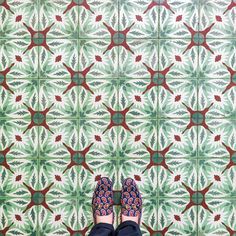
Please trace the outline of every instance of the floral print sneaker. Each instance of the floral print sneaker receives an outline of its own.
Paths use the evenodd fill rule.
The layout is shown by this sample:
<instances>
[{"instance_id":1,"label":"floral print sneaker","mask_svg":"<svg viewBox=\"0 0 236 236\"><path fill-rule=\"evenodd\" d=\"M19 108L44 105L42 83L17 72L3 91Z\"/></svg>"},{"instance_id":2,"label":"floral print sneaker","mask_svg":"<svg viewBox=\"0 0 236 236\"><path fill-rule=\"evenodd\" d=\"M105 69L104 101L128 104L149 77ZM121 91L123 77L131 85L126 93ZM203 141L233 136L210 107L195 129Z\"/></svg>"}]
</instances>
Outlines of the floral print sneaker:
<instances>
[{"instance_id":1,"label":"floral print sneaker","mask_svg":"<svg viewBox=\"0 0 236 236\"><path fill-rule=\"evenodd\" d=\"M96 222L96 216L104 216L108 215L113 214L113 219L114 221L113 206L113 195L112 182L109 178L105 177L102 177L98 182L93 195L92 204L94 220L95 224Z\"/></svg>"},{"instance_id":2,"label":"floral print sneaker","mask_svg":"<svg viewBox=\"0 0 236 236\"><path fill-rule=\"evenodd\" d=\"M121 195L121 215L130 216L134 217L137 216L139 217L139 223L140 223L142 208L142 200L141 195L139 191L135 181L131 178L126 178L128 179L125 179L122 186Z\"/></svg>"}]
</instances>

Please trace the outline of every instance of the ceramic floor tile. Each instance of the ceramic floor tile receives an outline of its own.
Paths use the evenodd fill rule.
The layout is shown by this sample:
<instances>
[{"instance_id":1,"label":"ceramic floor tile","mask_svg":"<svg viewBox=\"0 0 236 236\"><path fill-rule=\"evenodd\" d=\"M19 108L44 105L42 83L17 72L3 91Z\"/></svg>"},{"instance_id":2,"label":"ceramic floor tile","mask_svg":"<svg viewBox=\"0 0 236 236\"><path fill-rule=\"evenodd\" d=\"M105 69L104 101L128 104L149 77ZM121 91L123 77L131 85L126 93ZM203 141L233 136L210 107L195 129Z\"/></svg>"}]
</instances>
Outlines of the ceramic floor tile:
<instances>
[{"instance_id":1,"label":"ceramic floor tile","mask_svg":"<svg viewBox=\"0 0 236 236\"><path fill-rule=\"evenodd\" d=\"M36 158L32 159L26 159L20 158L22 159L9 160L5 161L4 165L2 166L1 167L1 197L12 197L21 199L22 198L30 198L31 195L29 193L29 188L33 188L38 191L38 162Z\"/></svg>"},{"instance_id":2,"label":"ceramic floor tile","mask_svg":"<svg viewBox=\"0 0 236 236\"><path fill-rule=\"evenodd\" d=\"M128 38L155 38L158 36L159 16L159 11L158 7L151 6L154 4L147 0L143 1L133 0L135 1L120 1L119 8L120 6L119 13L119 30L122 31L122 29L126 29L126 28L130 27L129 31L127 35Z\"/></svg>"},{"instance_id":3,"label":"ceramic floor tile","mask_svg":"<svg viewBox=\"0 0 236 236\"><path fill-rule=\"evenodd\" d=\"M38 44L39 69L39 78L64 78L71 79L75 84L79 83L80 74L79 72L78 59L79 55L78 48L79 47L78 40L72 39L61 39L56 37L54 38L48 38L43 42Z\"/></svg>"},{"instance_id":4,"label":"ceramic floor tile","mask_svg":"<svg viewBox=\"0 0 236 236\"><path fill-rule=\"evenodd\" d=\"M229 149L235 150L235 141L234 143L236 133L235 132L235 128L236 124L234 120L222 119L207 119L205 123L206 123L206 127L202 127L204 126L199 127L198 138L198 155L202 157L214 158L217 157L227 157L231 156L232 157L234 152Z\"/></svg>"},{"instance_id":5,"label":"ceramic floor tile","mask_svg":"<svg viewBox=\"0 0 236 236\"><path fill-rule=\"evenodd\" d=\"M126 116L127 119L139 118L142 119L155 119L157 115L157 107L158 103L157 96L157 88L154 86L150 86L151 82L149 80L145 79L122 79L120 80L119 91L119 110L123 110L127 108L129 109Z\"/></svg>"},{"instance_id":6,"label":"ceramic floor tile","mask_svg":"<svg viewBox=\"0 0 236 236\"><path fill-rule=\"evenodd\" d=\"M32 235L36 235L38 231L38 208L39 207L35 206L27 210L26 209L26 208L30 201L30 199L15 198L15 199L9 198L11 199L0 199L1 205L1 209L0 216L3 220L1 224L1 231L7 235L27 234Z\"/></svg>"},{"instance_id":7,"label":"ceramic floor tile","mask_svg":"<svg viewBox=\"0 0 236 236\"><path fill-rule=\"evenodd\" d=\"M53 235L60 234L65 235L80 233L79 231L78 216L77 207L78 209L78 203L77 199L69 199L64 201L56 200L48 200L48 204L51 209L54 212L52 213L44 208L39 208L39 222L38 226L40 235Z\"/></svg>"},{"instance_id":8,"label":"ceramic floor tile","mask_svg":"<svg viewBox=\"0 0 236 236\"><path fill-rule=\"evenodd\" d=\"M203 79L199 81L199 91L198 89L199 97L198 104L201 109L205 106L210 108L206 114L206 118L215 118L234 119L235 117L236 103L233 89L228 89L228 81L225 81L225 79Z\"/></svg>"},{"instance_id":9,"label":"ceramic floor tile","mask_svg":"<svg viewBox=\"0 0 236 236\"><path fill-rule=\"evenodd\" d=\"M39 6L38 10L39 14L39 30L42 31L46 29L50 29L47 36L50 38L77 38L78 36L78 16L79 14L78 7L75 7L69 11L70 6L71 8L71 3L76 3L76 1L73 1L68 0L64 1L39 1Z\"/></svg>"},{"instance_id":10,"label":"ceramic floor tile","mask_svg":"<svg viewBox=\"0 0 236 236\"><path fill-rule=\"evenodd\" d=\"M192 79L197 78L198 74L198 65L199 57L198 53L199 49L199 45L194 45L190 47L191 39L185 39L160 39L159 44L160 44L159 57L159 70L162 75L162 80L160 80L160 85L164 86L164 82L168 82L168 78L172 78L177 79L177 78Z\"/></svg>"},{"instance_id":11,"label":"ceramic floor tile","mask_svg":"<svg viewBox=\"0 0 236 236\"><path fill-rule=\"evenodd\" d=\"M78 101L79 105L78 110L80 119L109 119L111 115L111 110L109 109L118 110L119 103L118 105L119 91L119 84L118 80L111 78L107 79L86 79L86 85L79 86L79 96Z\"/></svg>"},{"instance_id":12,"label":"ceramic floor tile","mask_svg":"<svg viewBox=\"0 0 236 236\"><path fill-rule=\"evenodd\" d=\"M198 180L197 177L197 165L196 160L178 159L179 160L167 158L163 160L160 157L160 160L158 164L157 169L158 177L157 175L159 190L158 194L160 197L179 198L186 198L189 196L189 192L187 191L187 187L189 187L193 189L197 189Z\"/></svg>"},{"instance_id":13,"label":"ceramic floor tile","mask_svg":"<svg viewBox=\"0 0 236 236\"><path fill-rule=\"evenodd\" d=\"M31 37L30 33L26 27L30 27L36 30L39 30L39 24L38 1L34 2L28 1L19 1L21 0L13 1L6 1L4 0L0 2L0 7L1 22L0 37L3 38L29 38Z\"/></svg>"},{"instance_id":14,"label":"ceramic floor tile","mask_svg":"<svg viewBox=\"0 0 236 236\"><path fill-rule=\"evenodd\" d=\"M77 150L79 148L78 137L79 128L78 124L76 120L56 119L51 119L47 121L48 127L48 128L43 127L39 127L38 129L39 149L38 147L39 153L39 158L41 159L48 158L52 159L56 159L60 158L61 160L63 159L70 158L71 156L69 151L69 147L70 148Z\"/></svg>"},{"instance_id":15,"label":"ceramic floor tile","mask_svg":"<svg viewBox=\"0 0 236 236\"><path fill-rule=\"evenodd\" d=\"M204 79L205 78L220 78L224 79L226 84L224 89L222 91L223 95L227 91L233 86L227 88L228 84L232 85L233 80L234 82L235 64L235 53L236 47L236 43L235 39L223 39L217 38L215 39L207 38L207 43L210 47L207 49L203 47L199 47L199 77Z\"/></svg>"},{"instance_id":16,"label":"ceramic floor tile","mask_svg":"<svg viewBox=\"0 0 236 236\"><path fill-rule=\"evenodd\" d=\"M173 0L165 1L167 0L160 0L156 1L152 1L152 7L160 7L160 38L194 38L198 36L191 31L198 31L199 27L198 25L199 21L199 1L191 0L187 1L181 0L177 2Z\"/></svg>"},{"instance_id":17,"label":"ceramic floor tile","mask_svg":"<svg viewBox=\"0 0 236 236\"><path fill-rule=\"evenodd\" d=\"M197 235L197 226L198 228L197 219L197 205L194 205L190 207L186 208L186 207L189 203L189 199L185 198L177 198L175 199L161 199L159 200L158 209L158 225L156 230L163 234L163 230L166 235Z\"/></svg>"},{"instance_id":18,"label":"ceramic floor tile","mask_svg":"<svg viewBox=\"0 0 236 236\"><path fill-rule=\"evenodd\" d=\"M79 12L79 34L80 38L112 38L118 38L119 35L114 33L113 31L118 31L119 27L119 21L118 0L110 1L105 1L99 0L95 2L91 0L81 1L77 1L72 0L69 6L73 6L78 8ZM70 11L67 6L68 12Z\"/></svg>"},{"instance_id":19,"label":"ceramic floor tile","mask_svg":"<svg viewBox=\"0 0 236 236\"><path fill-rule=\"evenodd\" d=\"M29 39L16 38L18 39L0 39L0 59L1 61L0 66L1 80L6 80L3 82L7 83L6 79L17 79L22 78L26 79L33 78L38 78L38 48L33 46L30 51L28 47L31 41L30 37Z\"/></svg>"},{"instance_id":20,"label":"ceramic floor tile","mask_svg":"<svg viewBox=\"0 0 236 236\"><path fill-rule=\"evenodd\" d=\"M200 25L199 29L202 30L207 26L212 25L212 28L208 34L208 37L213 38L229 38L234 37L236 36L235 19L235 8L236 4L235 1L232 1L224 0L220 2L212 0L211 0L207 2L201 0L200 7L200 19L199 21Z\"/></svg>"},{"instance_id":21,"label":"ceramic floor tile","mask_svg":"<svg viewBox=\"0 0 236 236\"><path fill-rule=\"evenodd\" d=\"M234 185L235 177L235 172L234 168L230 168L233 166L230 166L232 162L229 158L224 158L223 160L221 159L210 159L212 160L200 159L199 162L199 175L198 188L201 189L205 188L206 186L210 186L209 192L208 193L206 197L211 198L235 197L236 195L236 190Z\"/></svg>"},{"instance_id":22,"label":"ceramic floor tile","mask_svg":"<svg viewBox=\"0 0 236 236\"><path fill-rule=\"evenodd\" d=\"M201 235L231 235L236 232L235 231L235 222L234 220L236 212L235 205L235 200L221 199L217 200L211 199L206 201L206 205L207 203L209 207L209 211L201 207L198 210L198 234Z\"/></svg>"},{"instance_id":23,"label":"ceramic floor tile","mask_svg":"<svg viewBox=\"0 0 236 236\"><path fill-rule=\"evenodd\" d=\"M0 0L0 235L62 236L75 235L88 235L93 223L91 200L94 188L101 177L108 176L112 180L114 192L115 226L120 222L120 202L122 181L128 177L134 178L143 196L141 231L144 236L165 235L189 235L194 236L235 235L236 200L236 93L236 0L230 0L72 0Z\"/></svg>"},{"instance_id":24,"label":"ceramic floor tile","mask_svg":"<svg viewBox=\"0 0 236 236\"><path fill-rule=\"evenodd\" d=\"M197 157L198 144L197 140L198 130L198 126L194 125L192 121L193 119L173 119L165 120L163 119L159 120L158 131L158 150L161 156L173 158L185 158L192 159L193 157Z\"/></svg>"},{"instance_id":25,"label":"ceramic floor tile","mask_svg":"<svg viewBox=\"0 0 236 236\"><path fill-rule=\"evenodd\" d=\"M1 99L1 103L0 114L1 119L5 119L9 118L16 119L29 119L30 115L29 108L36 109L38 109L37 108L39 104L38 97L39 99L38 92L38 88L39 84L37 79L15 79L11 79L5 80L0 88L1 93L2 95L0 99Z\"/></svg>"},{"instance_id":26,"label":"ceramic floor tile","mask_svg":"<svg viewBox=\"0 0 236 236\"><path fill-rule=\"evenodd\" d=\"M71 159L64 159L60 161L58 160L40 160L39 163L39 189L45 189L45 187L50 186L50 189L47 195L49 197L51 197L55 199L60 198L76 197L78 189L77 190L78 182L78 169L76 165L77 163L74 165L70 164L72 163Z\"/></svg>"},{"instance_id":27,"label":"ceramic floor tile","mask_svg":"<svg viewBox=\"0 0 236 236\"><path fill-rule=\"evenodd\" d=\"M1 119L1 131L0 135L1 139L1 151L0 151L2 159L1 164L2 162L2 166L4 162L8 156L10 160L20 158L32 158L30 157L37 159L38 155L38 127L33 127L29 130L27 130L31 122L31 120L27 119L21 119L5 120Z\"/></svg>"},{"instance_id":28,"label":"ceramic floor tile","mask_svg":"<svg viewBox=\"0 0 236 236\"><path fill-rule=\"evenodd\" d=\"M39 109L42 111L48 110L46 116L48 119L55 118L73 118L78 117L78 86L71 86L71 81L66 79L62 79L46 80L42 79L39 83Z\"/></svg>"},{"instance_id":29,"label":"ceramic floor tile","mask_svg":"<svg viewBox=\"0 0 236 236\"><path fill-rule=\"evenodd\" d=\"M143 78L147 79L152 80L157 83L154 79L158 80L158 49L159 45L157 39L135 39L127 38L126 43L127 43L126 47L119 47L119 77L138 78Z\"/></svg>"},{"instance_id":30,"label":"ceramic floor tile","mask_svg":"<svg viewBox=\"0 0 236 236\"><path fill-rule=\"evenodd\" d=\"M127 108L127 111L125 117L128 119L135 119L133 118L142 119L155 119L157 115L157 107L158 103L157 96L157 88L154 86L150 86L151 83L145 79L122 79L124 80L120 80L119 87L119 110L122 111L126 111Z\"/></svg>"},{"instance_id":31,"label":"ceramic floor tile","mask_svg":"<svg viewBox=\"0 0 236 236\"><path fill-rule=\"evenodd\" d=\"M90 78L94 79L95 78L118 78L118 65L119 53L119 49L118 45L113 45L109 39L100 38L102 39L89 39L79 40L79 78L83 79Z\"/></svg>"},{"instance_id":32,"label":"ceramic floor tile","mask_svg":"<svg viewBox=\"0 0 236 236\"><path fill-rule=\"evenodd\" d=\"M198 84L197 80L175 79L168 79L168 82L164 85L158 87L158 106L159 110L157 115L161 118L167 118L184 119L188 118L190 113L190 109L193 110L197 110L198 106Z\"/></svg>"},{"instance_id":33,"label":"ceramic floor tile","mask_svg":"<svg viewBox=\"0 0 236 236\"><path fill-rule=\"evenodd\" d=\"M150 156L150 153L148 152L148 148L151 148L155 150L157 149L157 124L156 120L136 119L138 120L129 119L126 123L130 130L128 130L123 127L119 127L117 128L118 134L118 154L120 158L145 158Z\"/></svg>"},{"instance_id":34,"label":"ceramic floor tile","mask_svg":"<svg viewBox=\"0 0 236 236\"><path fill-rule=\"evenodd\" d=\"M107 119L98 119L82 120L81 118L79 126L79 149L82 150L86 150L87 152L87 156L91 158L115 158L117 155L117 146L118 138L117 127L112 125L111 121Z\"/></svg>"}]
</instances>

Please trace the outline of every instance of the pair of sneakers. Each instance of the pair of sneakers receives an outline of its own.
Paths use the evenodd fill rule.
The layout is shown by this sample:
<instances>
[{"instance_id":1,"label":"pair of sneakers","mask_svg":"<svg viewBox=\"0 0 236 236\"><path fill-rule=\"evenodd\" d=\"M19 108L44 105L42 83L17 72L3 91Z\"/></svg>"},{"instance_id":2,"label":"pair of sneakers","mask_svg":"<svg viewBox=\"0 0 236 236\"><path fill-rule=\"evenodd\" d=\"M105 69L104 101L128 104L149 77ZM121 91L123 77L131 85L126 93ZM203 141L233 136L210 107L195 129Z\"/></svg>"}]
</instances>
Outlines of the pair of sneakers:
<instances>
[{"instance_id":1,"label":"pair of sneakers","mask_svg":"<svg viewBox=\"0 0 236 236\"><path fill-rule=\"evenodd\" d=\"M121 221L133 220L137 223L140 223L142 207L142 198L135 181L131 178L128 178L123 181L121 193ZM94 220L95 224L102 222L97 220L104 216L108 217L112 217L112 224L114 221L113 202L113 184L110 179L106 177L102 177L98 182L93 195L92 204ZM109 222L106 219L105 222Z\"/></svg>"}]
</instances>

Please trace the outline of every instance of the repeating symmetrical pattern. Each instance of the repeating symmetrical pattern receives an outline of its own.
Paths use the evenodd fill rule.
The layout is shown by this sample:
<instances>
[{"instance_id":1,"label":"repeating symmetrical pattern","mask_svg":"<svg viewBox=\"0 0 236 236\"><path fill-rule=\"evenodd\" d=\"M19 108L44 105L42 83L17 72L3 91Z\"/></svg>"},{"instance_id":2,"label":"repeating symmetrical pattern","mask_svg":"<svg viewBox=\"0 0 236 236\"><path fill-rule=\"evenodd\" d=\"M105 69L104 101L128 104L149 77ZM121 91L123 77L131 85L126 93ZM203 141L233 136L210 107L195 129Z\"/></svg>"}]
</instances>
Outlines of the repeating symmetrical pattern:
<instances>
[{"instance_id":1,"label":"repeating symmetrical pattern","mask_svg":"<svg viewBox=\"0 0 236 236\"><path fill-rule=\"evenodd\" d=\"M122 181L128 177L134 178L142 195L143 201L141 228L143 235L207 235L236 236L236 0L42 0L0 0L0 235L11 236L19 235L52 236L87 235L93 223L91 203L94 188L103 175L113 180L115 224L119 223L121 187Z\"/></svg>"}]
</instances>

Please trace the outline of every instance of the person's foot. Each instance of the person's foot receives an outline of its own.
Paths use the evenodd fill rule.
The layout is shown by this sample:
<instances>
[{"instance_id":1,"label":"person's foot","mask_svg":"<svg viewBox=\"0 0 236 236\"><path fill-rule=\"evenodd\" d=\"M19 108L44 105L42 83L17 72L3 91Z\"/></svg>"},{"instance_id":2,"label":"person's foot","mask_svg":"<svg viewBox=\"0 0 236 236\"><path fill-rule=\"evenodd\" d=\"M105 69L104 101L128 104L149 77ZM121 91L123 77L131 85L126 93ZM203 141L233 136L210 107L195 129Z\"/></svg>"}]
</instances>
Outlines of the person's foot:
<instances>
[{"instance_id":1,"label":"person's foot","mask_svg":"<svg viewBox=\"0 0 236 236\"><path fill-rule=\"evenodd\" d=\"M113 194L112 183L110 179L106 177L102 177L98 182L96 187L94 191L92 203L94 219L95 223L107 223L112 224L113 222Z\"/></svg>"},{"instance_id":2,"label":"person's foot","mask_svg":"<svg viewBox=\"0 0 236 236\"><path fill-rule=\"evenodd\" d=\"M125 179L122 186L121 195L121 220L122 222L127 221L133 221L139 224L141 219L142 204L142 200L141 195L139 191L135 181L131 178L126 178L128 179Z\"/></svg>"}]
</instances>

